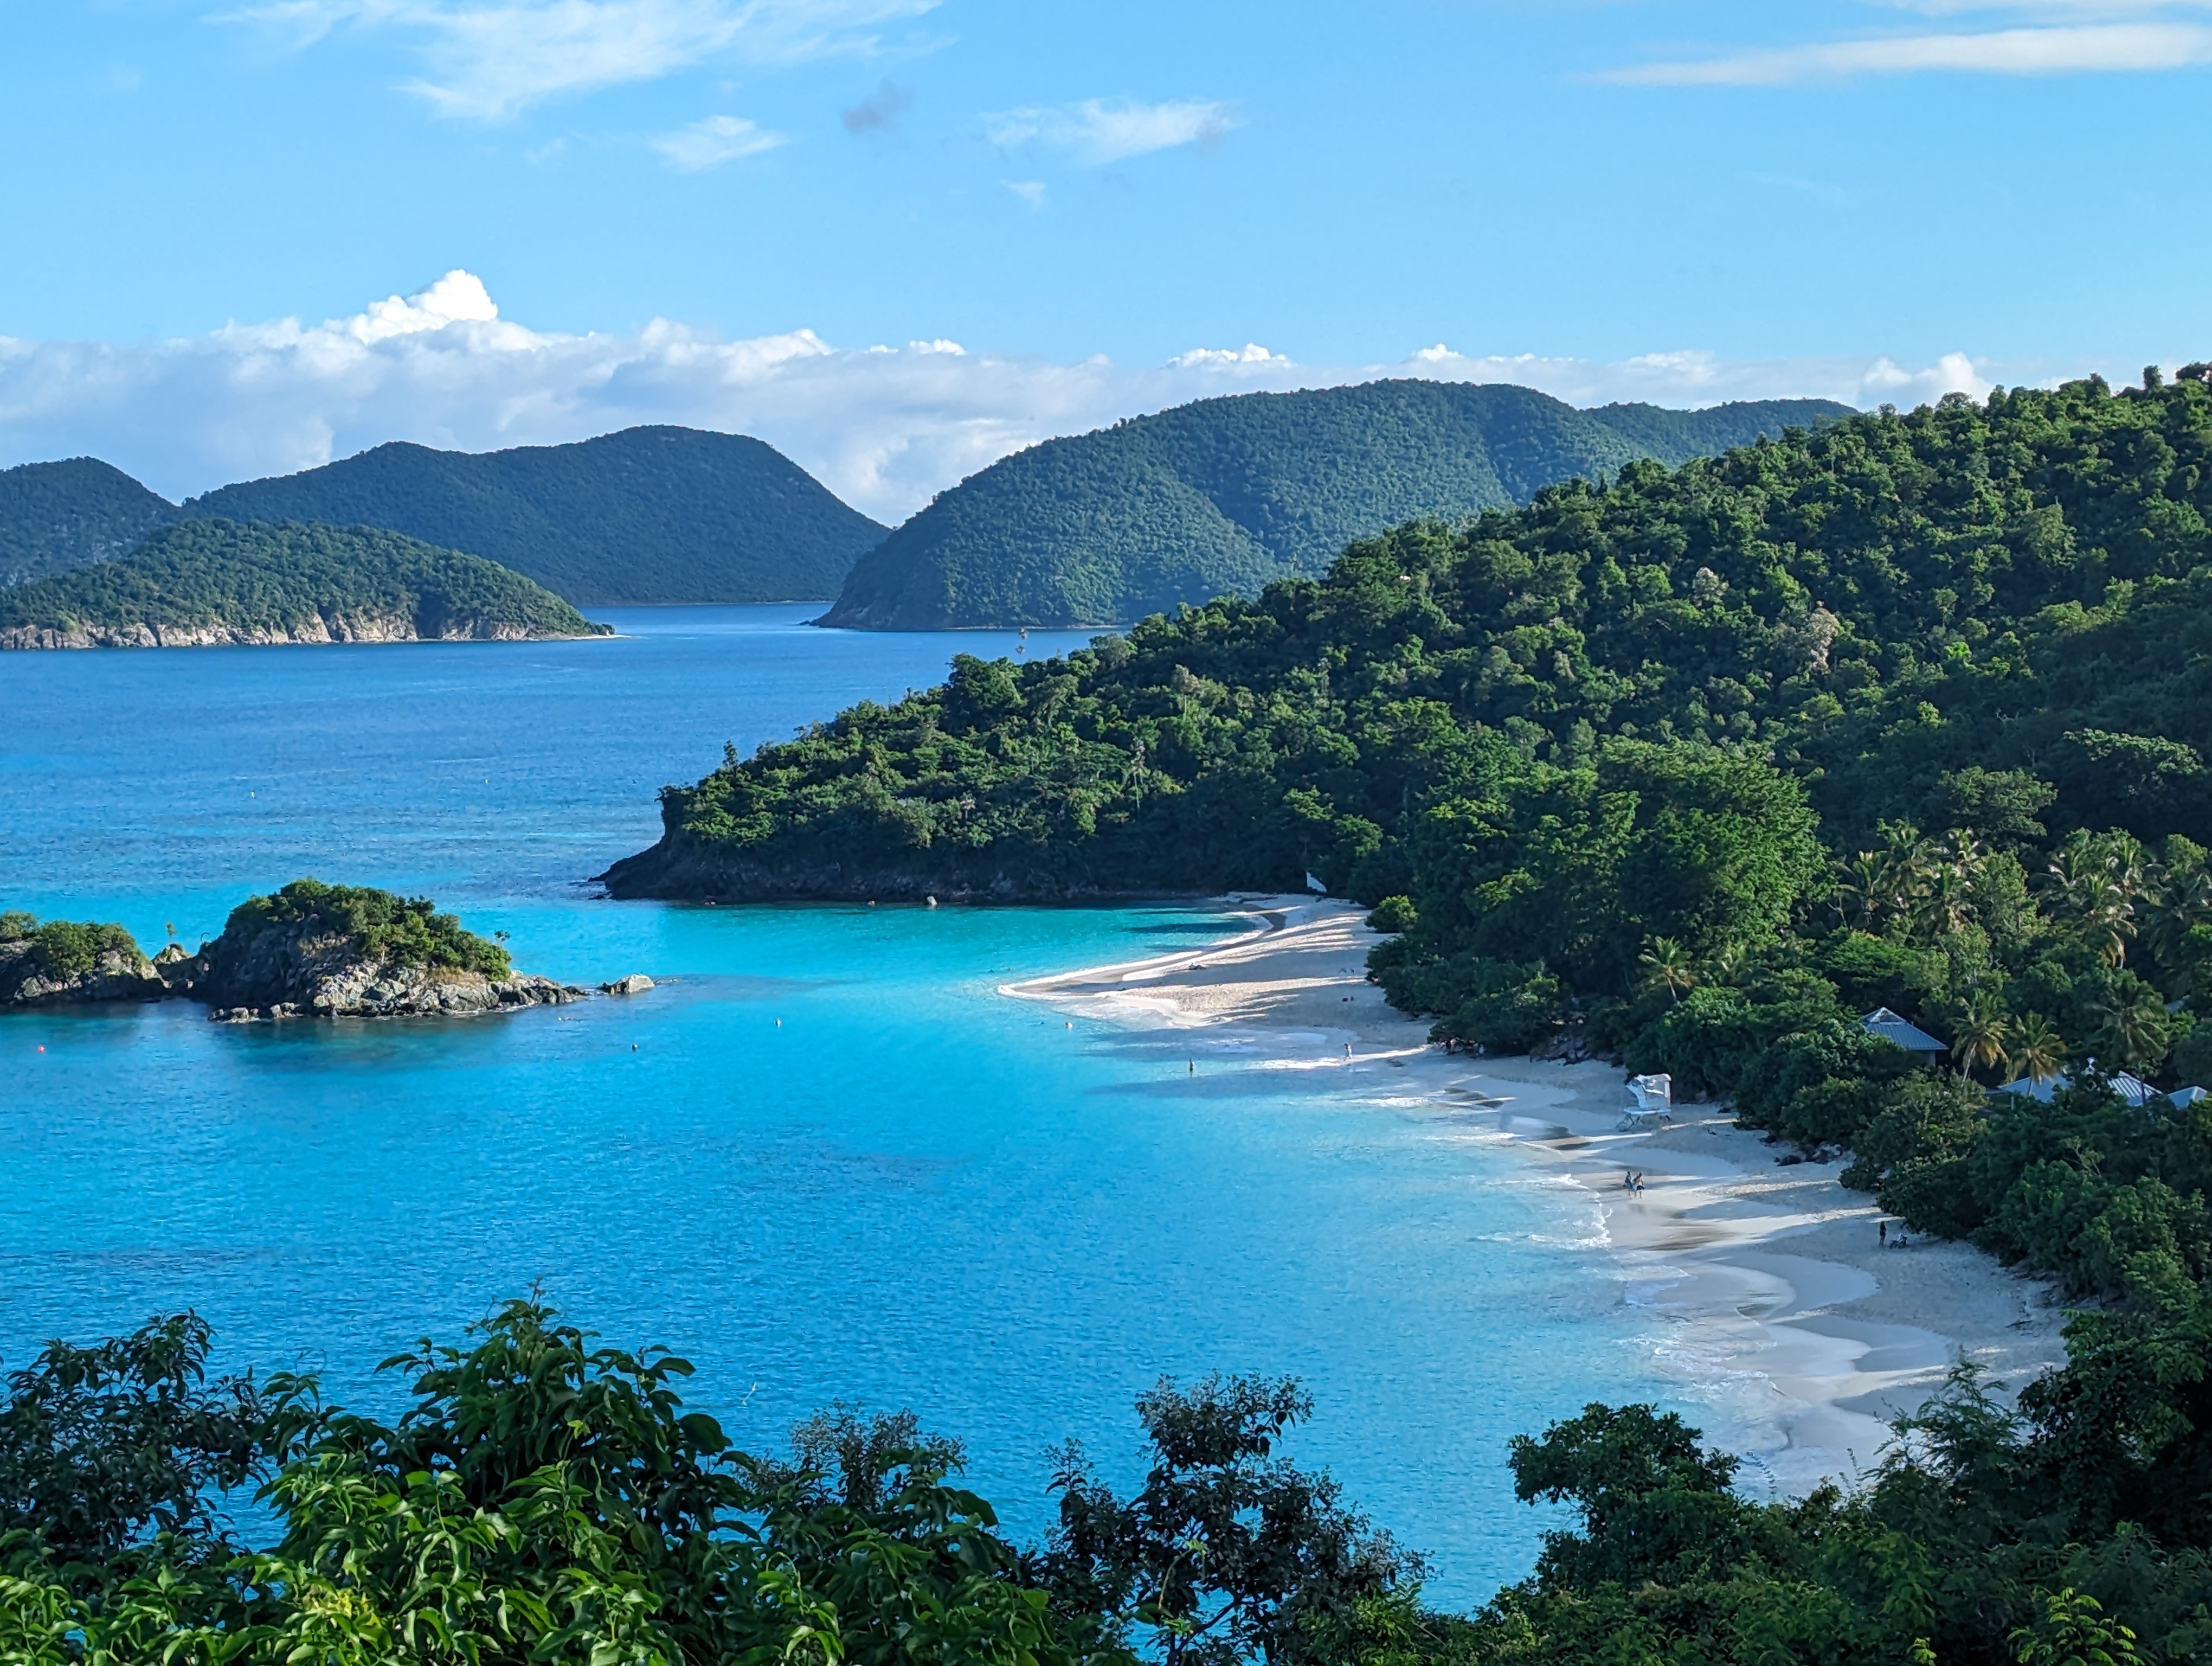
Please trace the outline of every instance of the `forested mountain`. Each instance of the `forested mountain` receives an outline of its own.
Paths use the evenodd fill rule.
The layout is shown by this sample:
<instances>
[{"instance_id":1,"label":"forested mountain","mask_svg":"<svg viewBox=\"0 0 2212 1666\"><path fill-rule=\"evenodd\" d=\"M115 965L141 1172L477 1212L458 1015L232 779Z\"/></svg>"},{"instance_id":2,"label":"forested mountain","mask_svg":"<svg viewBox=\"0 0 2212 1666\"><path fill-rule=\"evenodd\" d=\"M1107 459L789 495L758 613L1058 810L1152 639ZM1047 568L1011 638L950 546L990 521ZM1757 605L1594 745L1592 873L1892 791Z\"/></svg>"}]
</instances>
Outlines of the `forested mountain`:
<instances>
[{"instance_id":1,"label":"forested mountain","mask_svg":"<svg viewBox=\"0 0 2212 1666\"><path fill-rule=\"evenodd\" d=\"M567 603L526 578L487 560L383 531L291 523L255 525L203 519L169 526L151 533L133 554L0 592L0 648L33 648L453 640L522 640L604 634Z\"/></svg>"},{"instance_id":2,"label":"forested mountain","mask_svg":"<svg viewBox=\"0 0 2212 1666\"><path fill-rule=\"evenodd\" d=\"M293 520L384 527L502 563L578 604L808 601L834 596L854 561L884 536L883 527L846 505L776 450L753 438L672 427L641 427L575 444L467 454L396 442L302 473L228 486L186 502L185 514L249 521Z\"/></svg>"},{"instance_id":3,"label":"forested mountain","mask_svg":"<svg viewBox=\"0 0 2212 1666\"><path fill-rule=\"evenodd\" d=\"M1244 395L1199 402L1079 436L1053 440L1001 460L941 496L858 563L825 625L912 629L997 625L1112 624L1226 593L1252 595L1279 576L1319 574L1346 543L1419 515L1450 519L1527 502L1543 486L1651 458L1669 465L1850 414L1848 407L1814 399L1730 404L1698 412L1621 404L1583 412L1530 389L1396 380L1346 388Z\"/></svg>"},{"instance_id":4,"label":"forested mountain","mask_svg":"<svg viewBox=\"0 0 2212 1666\"><path fill-rule=\"evenodd\" d=\"M176 517L176 507L112 466L89 457L0 469L0 587L21 584L72 568L128 554L151 529Z\"/></svg>"}]
</instances>

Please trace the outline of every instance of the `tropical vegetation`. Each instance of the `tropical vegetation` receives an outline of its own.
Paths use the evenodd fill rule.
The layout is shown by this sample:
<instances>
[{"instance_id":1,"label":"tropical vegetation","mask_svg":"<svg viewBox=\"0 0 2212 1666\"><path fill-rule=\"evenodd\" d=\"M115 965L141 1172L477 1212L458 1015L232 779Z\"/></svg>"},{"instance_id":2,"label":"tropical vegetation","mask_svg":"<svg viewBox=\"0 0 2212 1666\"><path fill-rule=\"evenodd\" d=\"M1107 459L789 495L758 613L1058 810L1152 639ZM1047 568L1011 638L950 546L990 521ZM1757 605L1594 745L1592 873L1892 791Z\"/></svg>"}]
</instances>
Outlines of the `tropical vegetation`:
<instances>
[{"instance_id":1,"label":"tropical vegetation","mask_svg":"<svg viewBox=\"0 0 2212 1666\"><path fill-rule=\"evenodd\" d=\"M264 938L343 937L356 957L367 963L477 974L496 980L512 974L510 957L499 944L467 931L455 915L440 912L428 897L408 898L380 888L341 886L305 877L269 895L252 897L233 910L219 939L203 947L202 955L226 963L249 960Z\"/></svg>"},{"instance_id":2,"label":"tropical vegetation","mask_svg":"<svg viewBox=\"0 0 2212 1666\"><path fill-rule=\"evenodd\" d=\"M1603 1055L1729 1103L1740 1122L1814 1154L1849 1152L1845 1179L1920 1230L1967 1238L2092 1304L2070 1326L2073 1365L2030 1389L2015 1412L1970 1377L1923 1416L1864 1491L1753 1507L1684 1431L1595 1411L1524 1454L1523 1493L1581 1505L1586 1529L1451 1646L1525 1659L2191 1659L2212 1651L2204 1429L2212 1426L2212 1102L2186 1091L2212 1078L2212 872L2201 838L2212 810L2212 367L2118 391L2096 380L1854 418L1669 470L1642 463L1459 527L1418 522L1351 545L1325 575L1176 611L1043 665L959 661L944 688L852 712L664 794L664 841L609 876L616 888L693 895L1025 897L1325 887L1371 908L1374 977L1443 1042L1492 1050ZM1862 1021L1879 1006L1927 1031L1936 1052L1915 1055Z\"/></svg>"},{"instance_id":3,"label":"tropical vegetation","mask_svg":"<svg viewBox=\"0 0 2212 1666\"><path fill-rule=\"evenodd\" d=\"M1451 519L1528 502L1540 489L1570 477L1593 477L1644 458L1671 465L1850 414L1850 408L1820 400L1734 404L1692 412L1625 404L1583 411L1527 388L1395 380L1358 386L1208 399L1032 447L1003 459L940 496L855 566L825 624L902 629L1023 625L1115 624L1224 593L1255 594L1272 579L1320 573L1346 544L1421 514Z\"/></svg>"},{"instance_id":4,"label":"tropical vegetation","mask_svg":"<svg viewBox=\"0 0 2212 1666\"><path fill-rule=\"evenodd\" d=\"M412 1401L391 1423L326 1403L312 1375L209 1377L210 1329L195 1313L158 1316L137 1334L81 1347L58 1341L9 1378L0 1404L0 1657L27 1663L421 1663L424 1665L902 1663L1212 1666L1518 1666L1524 1663L2027 1663L2196 1661L2212 1648L2212 1528L2203 1471L2212 1438L2197 1378L2145 1368L2197 1342L2134 1316L2076 1318L2071 1362L2006 1408L1970 1370L1912 1419L1858 1486L1762 1503L1735 1487L1738 1462L1655 1407L1593 1405L1510 1445L1516 1496L1553 1507L1534 1572L1473 1614L1442 1613L1423 1600L1424 1562L1345 1504L1334 1480L1293 1465L1282 1447L1311 1404L1295 1383L1249 1377L1161 1383L1137 1402L1148 1451L1139 1484L1120 1493L1071 1444L1056 1467L1057 1523L1042 1544L1010 1541L988 1501L957 1485L963 1450L903 1413L871 1417L841 1406L799 1425L786 1453L746 1454L681 1395L690 1366L661 1348L611 1348L536 1300L509 1303L459 1347L424 1341L388 1360ZM232 1517L250 1499L267 1526L261 1547L242 1542Z\"/></svg>"},{"instance_id":5,"label":"tropical vegetation","mask_svg":"<svg viewBox=\"0 0 2212 1666\"><path fill-rule=\"evenodd\" d=\"M114 956L132 970L151 967L134 935L120 924L57 920L42 922L25 910L0 911L0 954L27 958L27 968L52 980L70 980L94 973L104 957Z\"/></svg>"},{"instance_id":6,"label":"tropical vegetation","mask_svg":"<svg viewBox=\"0 0 2212 1666\"><path fill-rule=\"evenodd\" d=\"M206 519L165 526L150 534L131 555L0 591L0 643L24 646L204 638L230 641L571 636L605 633L561 599L520 575L484 559L375 529L287 523L260 526Z\"/></svg>"}]
</instances>

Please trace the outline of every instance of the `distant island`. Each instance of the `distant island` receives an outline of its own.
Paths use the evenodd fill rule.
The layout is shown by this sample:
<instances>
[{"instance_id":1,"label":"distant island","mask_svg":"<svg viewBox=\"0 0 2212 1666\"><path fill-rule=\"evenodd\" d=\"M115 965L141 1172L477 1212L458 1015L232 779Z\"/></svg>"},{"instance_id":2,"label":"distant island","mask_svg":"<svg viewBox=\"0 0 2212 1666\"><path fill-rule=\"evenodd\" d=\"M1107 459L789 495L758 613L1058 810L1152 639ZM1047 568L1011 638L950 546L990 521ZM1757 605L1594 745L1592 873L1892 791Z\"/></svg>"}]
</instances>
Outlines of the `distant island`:
<instances>
[{"instance_id":1,"label":"distant island","mask_svg":"<svg viewBox=\"0 0 2212 1666\"><path fill-rule=\"evenodd\" d=\"M428 899L302 878L267 896L253 896L232 912L222 933L191 955L173 943L150 959L127 929L118 924L39 920L20 910L0 914L0 1008L189 997L209 1006L216 1021L351 1017L465 1016L585 999L585 990L514 970L505 948L469 931Z\"/></svg>"},{"instance_id":2,"label":"distant island","mask_svg":"<svg viewBox=\"0 0 2212 1666\"><path fill-rule=\"evenodd\" d=\"M1849 407L1822 400L1770 401L1688 411L1629 404L1583 411L1528 388L1405 380L1285 393L1259 393L1205 400L1018 452L944 493L857 563L823 625L914 630L1001 626L1114 625L1225 594L1255 595L1274 579L1320 575L1346 544L1420 515L1451 520L1527 503L1542 489L1571 477L1595 478L1643 459L1672 465L1855 415Z\"/></svg>"},{"instance_id":3,"label":"distant island","mask_svg":"<svg viewBox=\"0 0 2212 1666\"><path fill-rule=\"evenodd\" d=\"M492 562L384 531L296 524L252 525L202 520L161 526L127 558L99 562L0 592L0 649L557 639L608 634L541 586Z\"/></svg>"},{"instance_id":4,"label":"distant island","mask_svg":"<svg viewBox=\"0 0 2212 1666\"><path fill-rule=\"evenodd\" d=\"M886 529L842 502L772 447L747 437L671 427L640 427L573 444L466 454L395 442L317 469L224 487L178 506L105 462L84 458L0 470L0 587L18 586L131 554L155 528L197 519L258 522L295 521L381 528L501 563L576 605L825 602L835 597L854 560L884 537Z\"/></svg>"}]
</instances>

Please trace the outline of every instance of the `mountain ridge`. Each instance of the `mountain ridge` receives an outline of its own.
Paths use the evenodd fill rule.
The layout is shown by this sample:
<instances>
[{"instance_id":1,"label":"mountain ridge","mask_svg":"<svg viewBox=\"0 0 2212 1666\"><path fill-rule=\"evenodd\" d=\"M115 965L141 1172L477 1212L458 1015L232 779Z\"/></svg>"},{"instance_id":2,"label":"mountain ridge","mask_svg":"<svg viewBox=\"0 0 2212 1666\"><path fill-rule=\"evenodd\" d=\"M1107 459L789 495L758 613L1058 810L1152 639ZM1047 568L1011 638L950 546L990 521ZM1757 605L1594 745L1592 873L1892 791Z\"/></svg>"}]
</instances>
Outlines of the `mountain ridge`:
<instances>
[{"instance_id":1,"label":"mountain ridge","mask_svg":"<svg viewBox=\"0 0 2212 1666\"><path fill-rule=\"evenodd\" d=\"M810 601L834 595L852 563L887 530L844 503L775 448L748 436L649 424L564 445L464 453L396 441L299 474L236 483L186 500L184 516L380 526L497 562L580 605Z\"/></svg>"},{"instance_id":2,"label":"mountain ridge","mask_svg":"<svg viewBox=\"0 0 2212 1666\"><path fill-rule=\"evenodd\" d=\"M1318 575L1348 542L1419 516L1450 520L1520 505L1564 478L1595 477L1644 459L1672 466L1785 431L1856 415L1848 406L1820 400L1747 402L1691 411L1621 404L1585 411L1525 387L1401 380L1284 393L1251 393L1194 402L1081 435L1049 440L996 462L938 497L858 561L822 625L883 629L1112 624L1225 593L1253 594L1274 578Z\"/></svg>"}]
</instances>

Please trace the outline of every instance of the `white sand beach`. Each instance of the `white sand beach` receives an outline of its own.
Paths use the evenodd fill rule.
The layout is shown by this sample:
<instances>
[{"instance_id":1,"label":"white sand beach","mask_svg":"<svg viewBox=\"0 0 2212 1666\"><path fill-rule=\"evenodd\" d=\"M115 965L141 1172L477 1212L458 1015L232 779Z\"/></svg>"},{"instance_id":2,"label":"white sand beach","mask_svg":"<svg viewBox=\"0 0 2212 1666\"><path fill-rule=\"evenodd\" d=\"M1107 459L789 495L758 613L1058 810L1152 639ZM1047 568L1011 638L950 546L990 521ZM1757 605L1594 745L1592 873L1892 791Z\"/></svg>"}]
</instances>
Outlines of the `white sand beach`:
<instances>
[{"instance_id":1,"label":"white sand beach","mask_svg":"<svg viewBox=\"0 0 2212 1666\"><path fill-rule=\"evenodd\" d=\"M1392 1010L1364 976L1366 953L1378 939L1351 903L1286 896L1231 899L1253 919L1252 931L1208 947L1007 985L1006 995L1062 1003L1088 1017L1133 1025L1190 1029L1234 1049L1243 1067L1346 1071L1347 1091L1433 1102L1441 1112L1488 1114L1532 1160L1560 1164L1594 1195L1624 1279L1625 1299L1655 1316L1655 1362L1718 1414L1704 1420L1709 1438L1744 1455L1747 1487L1794 1493L1870 1468L1888 1438L1887 1419L1920 1405L1960 1357L1975 1361L2012 1391L2063 1359L2062 1311L2048 1286L2009 1272L1968 1245L1919 1240L1881 1247L1873 1199L1839 1186L1840 1164L1778 1165L1782 1153L1711 1106L1676 1105L1671 1124L1648 1133L1621 1129L1630 1099L1623 1071L1608 1066L1449 1055L1426 1041L1427 1025ZM1645 1177L1640 1196L1621 1186L1631 1169Z\"/></svg>"}]
</instances>

